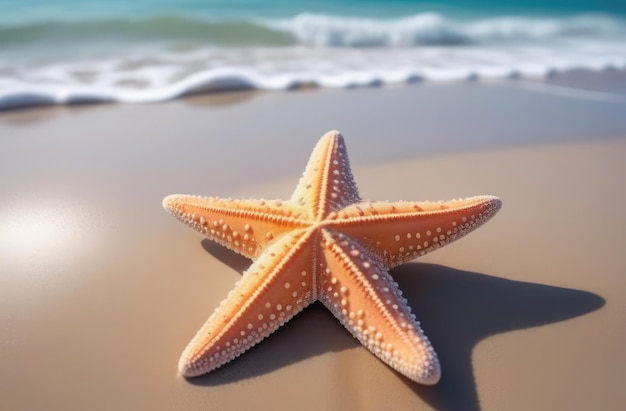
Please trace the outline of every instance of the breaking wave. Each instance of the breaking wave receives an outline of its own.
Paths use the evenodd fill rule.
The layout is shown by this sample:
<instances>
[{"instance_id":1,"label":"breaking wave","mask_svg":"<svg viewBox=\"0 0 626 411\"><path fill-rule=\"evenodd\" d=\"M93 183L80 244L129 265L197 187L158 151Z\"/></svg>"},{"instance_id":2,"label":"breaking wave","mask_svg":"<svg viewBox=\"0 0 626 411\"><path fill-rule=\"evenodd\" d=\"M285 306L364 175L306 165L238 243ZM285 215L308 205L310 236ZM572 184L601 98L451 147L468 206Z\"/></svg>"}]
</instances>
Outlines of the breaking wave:
<instances>
[{"instance_id":1,"label":"breaking wave","mask_svg":"<svg viewBox=\"0 0 626 411\"><path fill-rule=\"evenodd\" d=\"M607 15L584 15L568 17L495 17L470 20L457 20L433 13L423 13L403 18L385 19L343 17L315 14L303 14L284 19L212 20L178 15L168 15L128 19L116 18L73 21L34 21L0 25L0 109L39 104L61 104L99 101L141 103L164 101L191 93L246 88L268 90L283 90L305 85L341 88L420 81L450 81L545 76L555 72L580 68L594 70L626 68L626 21Z\"/></svg>"},{"instance_id":2,"label":"breaking wave","mask_svg":"<svg viewBox=\"0 0 626 411\"><path fill-rule=\"evenodd\" d=\"M0 25L0 45L10 46L45 41L83 41L97 39L121 39L140 42L148 40L184 40L202 42L215 45L264 45L269 46L295 44L310 46L341 47L407 47L423 45L457 45L469 43L531 41L582 36L588 38L626 34L626 21L609 15L595 14L556 18L544 17L496 17L467 21L450 19L436 13L424 13L398 19L379 19L331 16L327 15L303 13L288 19L262 19L216 20L181 15L167 15L139 18L114 18L71 21L37 21Z\"/></svg>"}]
</instances>

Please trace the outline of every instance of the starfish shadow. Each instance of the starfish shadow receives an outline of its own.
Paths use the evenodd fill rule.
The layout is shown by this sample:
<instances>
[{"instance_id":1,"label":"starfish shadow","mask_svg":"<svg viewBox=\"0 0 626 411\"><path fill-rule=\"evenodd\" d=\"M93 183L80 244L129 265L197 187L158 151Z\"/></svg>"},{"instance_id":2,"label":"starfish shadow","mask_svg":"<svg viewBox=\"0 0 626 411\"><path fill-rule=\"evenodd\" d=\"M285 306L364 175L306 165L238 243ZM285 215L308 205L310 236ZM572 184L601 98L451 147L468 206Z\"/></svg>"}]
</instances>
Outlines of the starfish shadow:
<instances>
[{"instance_id":1,"label":"starfish shadow","mask_svg":"<svg viewBox=\"0 0 626 411\"><path fill-rule=\"evenodd\" d=\"M391 273L398 283L438 353L442 364L442 380L433 387L420 386L405 378L405 382L430 405L439 410L480 410L480 404L476 390L471 359L473 348L482 340L490 336L510 331L555 323L583 315L599 309L605 304L605 300L596 294L584 291L505 279L432 264L412 263L395 268Z\"/></svg>"},{"instance_id":2,"label":"starfish shadow","mask_svg":"<svg viewBox=\"0 0 626 411\"><path fill-rule=\"evenodd\" d=\"M438 353L442 364L442 380L433 387L423 386L398 375L414 392L433 407L440 410L480 410L473 373L471 354L476 344L487 337L505 332L559 322L589 313L602 307L605 302L600 296L585 291L511 280L426 263L408 263L391 271ZM205 376L189 379L190 383L201 385L221 385L264 374L302 360L331 351L342 351L359 345L320 304L316 303L306 309L265 341L254 348L254 355L247 354ZM235 270L242 272L251 264L249 260L208 240L203 240L202 244L206 251Z\"/></svg>"}]
</instances>

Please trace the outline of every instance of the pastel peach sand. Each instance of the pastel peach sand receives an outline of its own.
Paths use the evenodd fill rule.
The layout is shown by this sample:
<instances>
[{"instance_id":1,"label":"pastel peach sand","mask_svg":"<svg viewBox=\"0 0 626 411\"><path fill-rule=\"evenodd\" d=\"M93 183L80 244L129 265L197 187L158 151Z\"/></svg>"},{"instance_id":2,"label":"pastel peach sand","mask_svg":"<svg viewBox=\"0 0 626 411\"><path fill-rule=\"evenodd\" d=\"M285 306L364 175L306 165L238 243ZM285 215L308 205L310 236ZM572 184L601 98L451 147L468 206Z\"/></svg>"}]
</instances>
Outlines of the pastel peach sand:
<instances>
[{"instance_id":1,"label":"pastel peach sand","mask_svg":"<svg viewBox=\"0 0 626 411\"><path fill-rule=\"evenodd\" d=\"M330 131L320 139L290 200L237 200L172 194L163 200L163 207L174 216L210 239L252 260L253 264L184 350L179 363L180 373L187 377L202 375L231 361L260 342L309 305L318 300L374 355L413 381L428 385L436 384L442 374L437 355L394 279L389 275L388 270L442 247L472 231L490 219L501 207L500 199L492 196L481 196L449 201L427 202L373 202L361 200L351 170L343 137L336 131Z\"/></svg>"},{"instance_id":2,"label":"pastel peach sand","mask_svg":"<svg viewBox=\"0 0 626 411\"><path fill-rule=\"evenodd\" d=\"M544 92L518 83L386 87L349 90L304 90L291 93L239 93L199 96L153 105L91 105L0 112L0 408L8 410L293 410L296 405L300 411L339 410L617 410L626 403L623 385L626 297L624 267L626 176L626 103ZM321 302L311 304L261 343L229 363L200 377L182 378L176 366L184 348L250 265L249 259L185 227L165 213L160 203L167 194L180 192L238 198L265 198L289 200L315 143L332 126L346 136L354 179L364 200L435 200L495 193L505 204L490 222L461 240L389 270L437 353L442 373L438 384L427 386L410 380L377 358L345 329ZM615 89L617 73L601 75L604 89ZM300 282L285 280L293 293L302 291Z\"/></svg>"}]
</instances>

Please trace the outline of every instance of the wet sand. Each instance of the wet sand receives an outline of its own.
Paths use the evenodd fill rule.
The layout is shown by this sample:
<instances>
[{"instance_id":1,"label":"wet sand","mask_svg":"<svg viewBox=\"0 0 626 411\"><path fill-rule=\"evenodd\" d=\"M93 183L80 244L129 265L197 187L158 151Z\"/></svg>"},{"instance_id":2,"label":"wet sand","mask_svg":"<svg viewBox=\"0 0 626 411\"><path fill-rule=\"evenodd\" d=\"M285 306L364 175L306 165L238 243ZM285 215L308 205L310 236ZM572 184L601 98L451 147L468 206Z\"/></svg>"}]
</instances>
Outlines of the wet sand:
<instances>
[{"instance_id":1,"label":"wet sand","mask_svg":"<svg viewBox=\"0 0 626 411\"><path fill-rule=\"evenodd\" d=\"M625 103L559 95L509 84L489 85L466 84L335 91L317 90L288 93L237 93L219 99L204 96L153 106L94 106L39 109L0 114L0 396L6 409L302 409L617 409L626 401L621 385L621 370L626 364L622 346L626 336L626 279L622 267L626 220L623 215L626 137ZM242 197L288 198L318 137L332 128L343 132L362 198L381 200L433 200L484 194L500 195L504 208L491 222L462 240L392 271L440 356L444 376L436 387L422 387L399 375L362 348L320 304L314 304L265 341L225 367L203 377L187 380L177 376L176 365L181 351L250 262L205 240L160 209L165 194L180 193Z\"/></svg>"}]
</instances>

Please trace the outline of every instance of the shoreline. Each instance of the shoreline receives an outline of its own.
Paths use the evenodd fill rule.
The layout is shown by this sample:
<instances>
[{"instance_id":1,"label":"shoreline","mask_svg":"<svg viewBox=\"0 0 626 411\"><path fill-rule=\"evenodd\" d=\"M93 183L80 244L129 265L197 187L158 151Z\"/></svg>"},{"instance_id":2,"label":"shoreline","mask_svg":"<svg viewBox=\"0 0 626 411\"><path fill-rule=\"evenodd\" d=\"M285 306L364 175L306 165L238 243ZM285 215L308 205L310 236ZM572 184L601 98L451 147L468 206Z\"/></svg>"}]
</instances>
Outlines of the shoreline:
<instances>
[{"instance_id":1,"label":"shoreline","mask_svg":"<svg viewBox=\"0 0 626 411\"><path fill-rule=\"evenodd\" d=\"M122 105L133 104L142 105L166 104L176 101L186 101L192 104L196 103L210 106L231 105L258 94L271 93L290 93L345 90L408 87L425 87L454 86L472 84L480 86L507 85L523 87L527 85L538 85L546 87L547 91L571 90L592 93L589 98L620 98L626 94L626 69L608 67L598 70L575 68L548 72L544 75L522 77L515 75L499 78L484 78L472 77L464 79L438 80L416 79L400 83L386 84L379 83L336 88L310 83L298 83L284 90L268 90L242 85L238 87L209 90L193 89L180 95L160 100L133 103L121 101L117 102L110 98L79 99L75 101L57 102L53 98L30 99L34 94L27 92L23 96L17 95L4 103L0 100L0 118L17 112L50 108L80 108L93 106ZM17 101L11 104L11 100Z\"/></svg>"}]
</instances>

